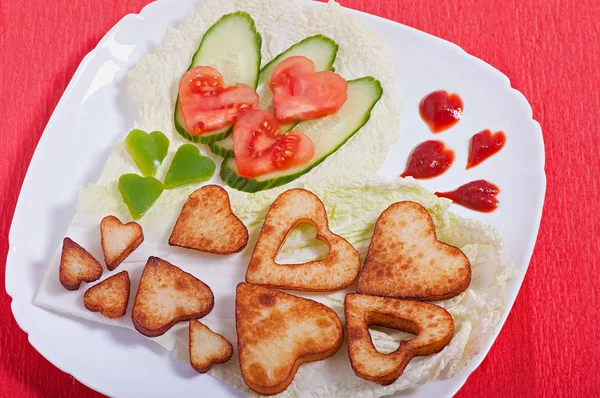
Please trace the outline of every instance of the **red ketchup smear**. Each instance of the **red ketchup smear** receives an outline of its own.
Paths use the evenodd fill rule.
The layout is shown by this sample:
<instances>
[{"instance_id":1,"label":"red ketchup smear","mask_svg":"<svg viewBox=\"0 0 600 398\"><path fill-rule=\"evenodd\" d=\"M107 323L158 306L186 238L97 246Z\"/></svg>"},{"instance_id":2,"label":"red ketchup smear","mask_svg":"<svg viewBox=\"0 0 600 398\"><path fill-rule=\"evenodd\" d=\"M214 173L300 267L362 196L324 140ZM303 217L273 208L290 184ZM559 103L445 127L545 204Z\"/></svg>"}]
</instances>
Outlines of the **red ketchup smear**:
<instances>
[{"instance_id":1,"label":"red ketchup smear","mask_svg":"<svg viewBox=\"0 0 600 398\"><path fill-rule=\"evenodd\" d=\"M476 134L471 138L468 159L466 169L469 169L479 164L502 149L506 141L506 136L501 130L493 134L488 128Z\"/></svg>"},{"instance_id":2,"label":"red ketchup smear","mask_svg":"<svg viewBox=\"0 0 600 398\"><path fill-rule=\"evenodd\" d=\"M446 171L452 164L454 160L454 152L450 149L446 148L442 141L430 140L420 144L413 149L409 156L406 168L401 177L411 176L417 179L424 179L438 176Z\"/></svg>"},{"instance_id":3,"label":"red ketchup smear","mask_svg":"<svg viewBox=\"0 0 600 398\"><path fill-rule=\"evenodd\" d=\"M484 180L477 180L461 186L454 191L446 192L435 192L436 196L450 199L457 204L473 210L488 213L493 211L498 207L499 203L496 197L500 190L496 185Z\"/></svg>"},{"instance_id":4,"label":"red ketchup smear","mask_svg":"<svg viewBox=\"0 0 600 398\"><path fill-rule=\"evenodd\" d=\"M450 94L446 91L440 90L429 94L422 99L419 106L419 112L421 117L433 133L438 133L448 129L454 125L462 118L463 112L463 104L459 95L454 93Z\"/></svg>"}]
</instances>

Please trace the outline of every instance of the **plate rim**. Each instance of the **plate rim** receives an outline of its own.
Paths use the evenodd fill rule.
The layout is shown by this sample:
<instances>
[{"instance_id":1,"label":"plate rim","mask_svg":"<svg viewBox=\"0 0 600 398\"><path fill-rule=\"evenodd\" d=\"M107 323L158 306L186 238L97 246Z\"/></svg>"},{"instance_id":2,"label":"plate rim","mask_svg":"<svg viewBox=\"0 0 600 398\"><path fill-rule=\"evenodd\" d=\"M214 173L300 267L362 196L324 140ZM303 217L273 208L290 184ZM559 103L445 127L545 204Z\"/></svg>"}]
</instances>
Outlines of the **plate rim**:
<instances>
[{"instance_id":1,"label":"plate rim","mask_svg":"<svg viewBox=\"0 0 600 398\"><path fill-rule=\"evenodd\" d=\"M454 396L464 385L473 372L478 368L486 357L501 331L513 307L531 262L541 223L547 187L547 178L545 170L545 164L546 156L544 139L540 123L533 118L533 109L523 94L512 86L509 78L499 70L482 60L470 54L457 44L417 29L389 19L350 8L344 8L356 14L361 18L371 19L377 23L397 25L427 40L441 41L447 47L452 49L457 55L477 64L488 72L503 80L503 84L520 103L522 108L526 110L532 130L535 130L540 157L538 167L534 170L539 178L539 185L536 190L540 195L539 203L536 203L536 211L533 217L534 221L531 239L524 249L524 257L528 259L516 277L508 283L518 285L513 297L505 296L505 308L501 319L491 336L480 348L478 352L452 379L465 372L465 377L452 389L448 392L450 396ZM41 135L20 188L8 235L8 251L5 264L5 289L11 301L11 311L16 322L20 329L26 333L29 344L41 355L61 371L70 375L89 388L101 393L109 392L94 381L76 376L74 371L67 370L68 366L50 352L41 346L33 343L30 334L30 330L24 327L23 314L17 310L18 296L14 295L9 285L16 260L11 249L15 222L18 218L23 200L22 193L30 178L31 166L35 160L40 144L45 144L47 137L46 131L51 129L55 123L56 115L62 111L74 87L81 78L91 61L110 36L114 34L130 19L145 19L145 14L149 14L151 9L175 0L159 0L147 4L137 13L129 13L122 18L106 32L93 49L84 56L60 98ZM324 6L326 3L317 3L310 0L296 0L303 3ZM206 1L201 0L198 5ZM33 306L33 302L28 303Z\"/></svg>"}]
</instances>

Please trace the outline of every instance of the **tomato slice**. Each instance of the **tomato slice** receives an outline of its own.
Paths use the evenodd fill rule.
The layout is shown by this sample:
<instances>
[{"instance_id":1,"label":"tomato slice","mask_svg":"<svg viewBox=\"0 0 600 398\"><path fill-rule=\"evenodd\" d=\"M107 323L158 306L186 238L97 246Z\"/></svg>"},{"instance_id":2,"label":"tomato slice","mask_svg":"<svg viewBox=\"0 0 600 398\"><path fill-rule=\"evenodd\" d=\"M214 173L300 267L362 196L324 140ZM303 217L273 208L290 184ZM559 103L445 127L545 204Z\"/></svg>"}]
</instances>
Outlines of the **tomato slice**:
<instances>
[{"instance_id":1,"label":"tomato slice","mask_svg":"<svg viewBox=\"0 0 600 398\"><path fill-rule=\"evenodd\" d=\"M318 118L335 113L343 106L347 99L348 84L341 76L331 71L323 71L317 72L313 61L303 56L294 56L286 59L274 68L270 82L270 86L273 93L274 109L276 118L283 123L290 123Z\"/></svg>"},{"instance_id":2,"label":"tomato slice","mask_svg":"<svg viewBox=\"0 0 600 398\"><path fill-rule=\"evenodd\" d=\"M240 117L234 125L233 134L233 146L237 168L239 175L248 178L254 178L278 170L283 170L307 163L313 158L315 150L312 140L305 134L297 131L293 131L286 134L280 131L278 122L272 114L266 110L250 110Z\"/></svg>"},{"instance_id":3,"label":"tomato slice","mask_svg":"<svg viewBox=\"0 0 600 398\"><path fill-rule=\"evenodd\" d=\"M184 74L179 85L179 99L187 130L192 135L198 135L217 130L234 123L240 115L258 105L259 96L249 85L239 84L225 87L222 75L216 69L206 66L198 66L191 69Z\"/></svg>"}]
</instances>

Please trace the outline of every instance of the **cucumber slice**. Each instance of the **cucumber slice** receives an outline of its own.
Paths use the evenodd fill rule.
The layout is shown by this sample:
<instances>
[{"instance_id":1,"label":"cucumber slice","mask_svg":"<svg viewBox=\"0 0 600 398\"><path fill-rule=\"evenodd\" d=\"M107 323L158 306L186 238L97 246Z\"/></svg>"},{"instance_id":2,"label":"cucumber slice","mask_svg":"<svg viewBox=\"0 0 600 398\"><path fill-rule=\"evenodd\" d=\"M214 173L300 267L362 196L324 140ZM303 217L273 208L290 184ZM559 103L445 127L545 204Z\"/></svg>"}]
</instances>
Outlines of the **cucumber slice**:
<instances>
[{"instance_id":1,"label":"cucumber slice","mask_svg":"<svg viewBox=\"0 0 600 398\"><path fill-rule=\"evenodd\" d=\"M219 156L226 158L234 158L233 141L232 135L231 135L220 141L208 144L212 153Z\"/></svg>"},{"instance_id":2,"label":"cucumber slice","mask_svg":"<svg viewBox=\"0 0 600 398\"><path fill-rule=\"evenodd\" d=\"M261 61L261 49L262 39L256 29L255 22L249 14L239 11L225 15L221 18L206 31L188 69L201 65L215 67L222 75L227 86L237 83L244 83L256 89ZM232 125L219 130L205 134L193 136L187 131L178 97L175 108L174 119L174 125L179 134L188 140L199 143L209 143L222 140L231 133Z\"/></svg>"},{"instance_id":3,"label":"cucumber slice","mask_svg":"<svg viewBox=\"0 0 600 398\"><path fill-rule=\"evenodd\" d=\"M255 179L248 179L238 175L235 159L231 158L224 160L221 167L220 176L223 181L232 188L247 192L255 192L272 188L283 185L300 177L315 167L337 150L363 126L370 118L372 109L381 97L383 92L380 82L372 77L368 76L348 82L348 100L336 114L319 119L299 123L297 130L304 132L312 139L315 146L315 154L312 161L307 164L283 171L273 172Z\"/></svg>"},{"instance_id":4,"label":"cucumber slice","mask_svg":"<svg viewBox=\"0 0 600 398\"><path fill-rule=\"evenodd\" d=\"M272 109L273 96L268 84L270 80L274 68L280 63L288 57L301 55L311 59L315 64L317 71L327 70L332 67L338 52L338 44L328 37L320 34L308 37L297 43L278 55L261 69L259 76L258 85L256 89L260 99L258 108L270 110Z\"/></svg>"}]
</instances>

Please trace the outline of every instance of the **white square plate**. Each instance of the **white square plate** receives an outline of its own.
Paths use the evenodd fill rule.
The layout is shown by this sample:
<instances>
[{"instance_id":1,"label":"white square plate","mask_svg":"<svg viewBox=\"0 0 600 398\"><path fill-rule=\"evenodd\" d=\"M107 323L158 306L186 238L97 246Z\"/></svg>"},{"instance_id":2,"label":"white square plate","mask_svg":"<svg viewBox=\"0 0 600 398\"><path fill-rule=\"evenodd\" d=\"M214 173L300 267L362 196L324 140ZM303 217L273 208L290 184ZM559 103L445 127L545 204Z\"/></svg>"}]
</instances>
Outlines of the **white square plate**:
<instances>
[{"instance_id":1,"label":"white square plate","mask_svg":"<svg viewBox=\"0 0 600 398\"><path fill-rule=\"evenodd\" d=\"M95 181L114 144L132 124L135 115L128 106L123 87L126 72L144 55L157 47L169 27L175 27L200 0L161 0L150 4L139 15L127 15L105 35L96 48L84 58L50 120L36 150L23 185L9 237L10 246L6 267L6 290L12 298L12 311L21 328L28 333L31 344L52 363L90 387L110 396L140 396L153 397L176 396L216 396L240 394L215 378L196 375L189 365L172 360L169 353L131 330L110 328L58 315L34 306L32 301L47 264L73 216L79 187ZM461 372L451 379L440 380L397 394L403 396L451 396L462 386L471 372L480 364L492 345L513 304L526 272L538 232L546 186L543 141L540 127L532 118L531 108L523 96L511 88L508 79L498 71L452 44L406 26L356 11L357 16L365 20L388 45L398 74L397 88L402 103L401 140L393 146L380 173L393 178L403 170L408 154L415 145L432 137L418 117L417 104L425 94L441 88L460 93L466 108L464 118L444 139L455 151L457 159L466 159L469 137L482 129L503 130L507 136L507 145L494 158L469 171L458 164L439 178L424 181L422 185L431 190L449 190L482 177L501 187L500 208L489 214L478 213L456 206L452 210L461 216L478 219L495 226L505 241L505 255L518 267L518 277L509 283L506 294L507 310L496 332Z\"/></svg>"}]
</instances>

